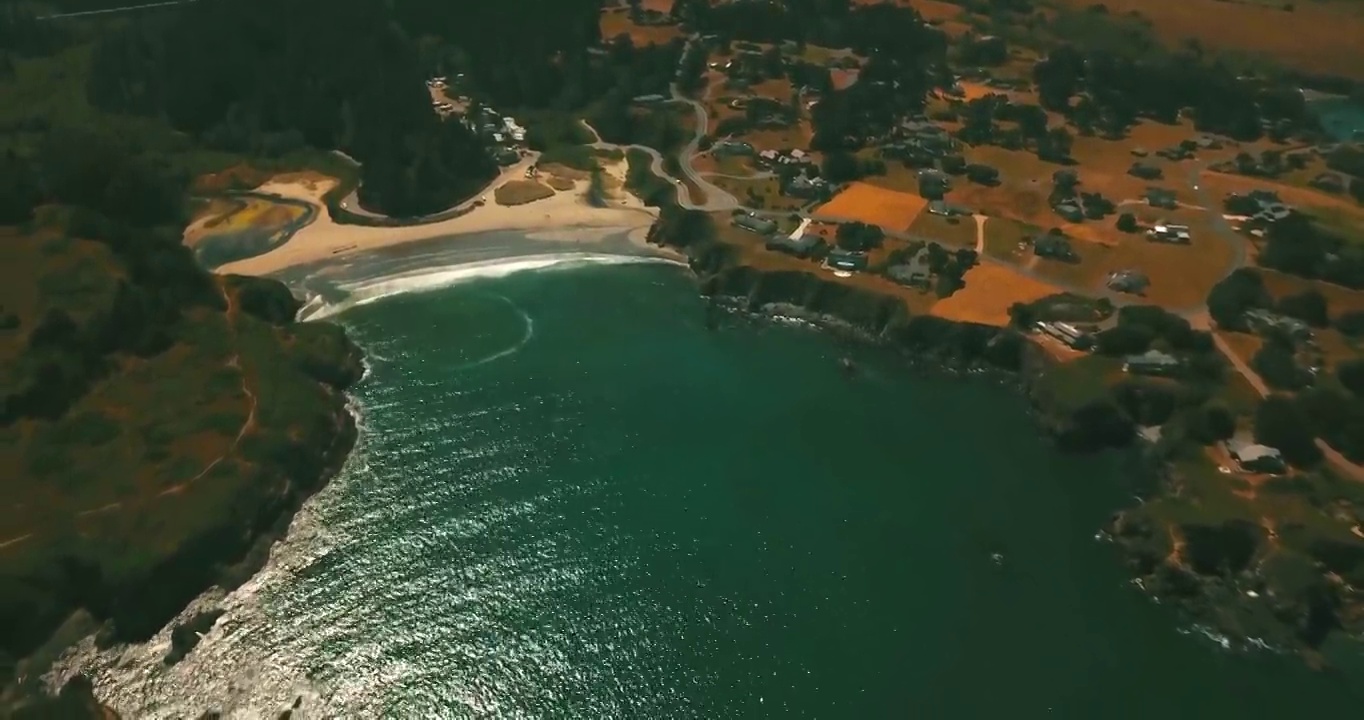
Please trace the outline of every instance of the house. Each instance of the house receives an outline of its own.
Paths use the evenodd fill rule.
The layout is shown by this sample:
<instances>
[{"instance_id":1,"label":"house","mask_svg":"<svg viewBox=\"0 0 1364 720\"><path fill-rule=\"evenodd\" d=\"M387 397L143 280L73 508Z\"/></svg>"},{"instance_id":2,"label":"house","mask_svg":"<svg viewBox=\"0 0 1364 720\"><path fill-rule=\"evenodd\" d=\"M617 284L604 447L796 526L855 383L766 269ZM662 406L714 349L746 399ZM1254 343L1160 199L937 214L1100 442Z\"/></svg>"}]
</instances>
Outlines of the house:
<instances>
[{"instance_id":1,"label":"house","mask_svg":"<svg viewBox=\"0 0 1364 720\"><path fill-rule=\"evenodd\" d=\"M1039 321L1035 323L1034 329L1041 333L1059 341L1071 348L1084 350L1092 346L1092 339L1089 334L1068 323Z\"/></svg>"},{"instance_id":2,"label":"house","mask_svg":"<svg viewBox=\"0 0 1364 720\"><path fill-rule=\"evenodd\" d=\"M717 158L724 157L751 156L755 153L755 149L750 143L746 142L730 140L719 140L711 148L712 156Z\"/></svg>"},{"instance_id":3,"label":"house","mask_svg":"<svg viewBox=\"0 0 1364 720\"><path fill-rule=\"evenodd\" d=\"M962 216L972 215L971 210L962 206L950 204L942 200L931 200L928 205L928 209L931 214L947 217Z\"/></svg>"},{"instance_id":4,"label":"house","mask_svg":"<svg viewBox=\"0 0 1364 720\"><path fill-rule=\"evenodd\" d=\"M792 179L783 190L784 194L794 197L810 199L821 196L828 188L828 183L822 178L810 178L803 174Z\"/></svg>"},{"instance_id":5,"label":"house","mask_svg":"<svg viewBox=\"0 0 1364 720\"><path fill-rule=\"evenodd\" d=\"M1276 330L1284 332L1294 339L1309 339L1312 335L1312 330L1307 324L1295 318L1281 315L1262 309L1253 309L1246 312L1244 316L1248 326L1253 330L1260 333Z\"/></svg>"},{"instance_id":6,"label":"house","mask_svg":"<svg viewBox=\"0 0 1364 720\"><path fill-rule=\"evenodd\" d=\"M1331 172L1324 172L1319 174L1309 181L1309 185L1326 192L1335 193L1342 193L1346 188L1346 184L1343 178L1339 174Z\"/></svg>"},{"instance_id":7,"label":"house","mask_svg":"<svg viewBox=\"0 0 1364 720\"><path fill-rule=\"evenodd\" d=\"M1106 281L1106 286L1115 291L1133 294L1143 294L1150 283L1149 277L1137 270L1125 269L1113 272L1108 275Z\"/></svg>"},{"instance_id":8,"label":"house","mask_svg":"<svg viewBox=\"0 0 1364 720\"><path fill-rule=\"evenodd\" d=\"M926 247L921 249L906 263L896 265L887 269L887 275L894 281L903 285L922 287L927 285L932 275L928 263L928 251Z\"/></svg>"},{"instance_id":9,"label":"house","mask_svg":"<svg viewBox=\"0 0 1364 720\"><path fill-rule=\"evenodd\" d=\"M1169 243L1186 244L1191 243L1191 232L1187 225L1163 223L1157 223L1148 230L1146 234L1150 240Z\"/></svg>"},{"instance_id":10,"label":"house","mask_svg":"<svg viewBox=\"0 0 1364 720\"><path fill-rule=\"evenodd\" d=\"M829 266L837 270L848 271L857 271L864 270L867 265L867 257L865 253L853 252L838 249L831 251L826 261Z\"/></svg>"},{"instance_id":11,"label":"house","mask_svg":"<svg viewBox=\"0 0 1364 720\"><path fill-rule=\"evenodd\" d=\"M1253 221L1264 224L1272 224L1288 217L1292 214L1293 208L1285 204L1278 202L1267 202L1261 204L1261 209L1251 217Z\"/></svg>"},{"instance_id":12,"label":"house","mask_svg":"<svg viewBox=\"0 0 1364 720\"><path fill-rule=\"evenodd\" d=\"M1139 147L1135 147L1130 150L1131 154L1136 157L1147 157L1149 153L1145 148Z\"/></svg>"},{"instance_id":13,"label":"house","mask_svg":"<svg viewBox=\"0 0 1364 720\"><path fill-rule=\"evenodd\" d=\"M1145 196L1149 206L1166 209L1176 209L1178 206L1177 196L1175 191L1156 187L1148 187Z\"/></svg>"},{"instance_id":14,"label":"house","mask_svg":"<svg viewBox=\"0 0 1364 720\"><path fill-rule=\"evenodd\" d=\"M1127 356L1124 360L1123 371L1130 374L1155 375L1169 375L1175 373L1181 368L1182 364L1179 358L1160 351L1152 349L1143 354Z\"/></svg>"},{"instance_id":15,"label":"house","mask_svg":"<svg viewBox=\"0 0 1364 720\"><path fill-rule=\"evenodd\" d=\"M1243 471L1262 473L1280 473L1286 469L1286 463L1278 449L1255 443L1250 439L1242 437L1235 437L1225 442L1225 447L1229 455Z\"/></svg>"},{"instance_id":16,"label":"house","mask_svg":"<svg viewBox=\"0 0 1364 720\"><path fill-rule=\"evenodd\" d=\"M792 255L802 258L808 257L811 252L820 240L818 236L793 233L789 236L775 236L768 239L765 245L767 249Z\"/></svg>"},{"instance_id":17,"label":"house","mask_svg":"<svg viewBox=\"0 0 1364 720\"><path fill-rule=\"evenodd\" d=\"M765 167L770 167L776 164L781 156L776 150L765 150L757 154L757 162Z\"/></svg>"},{"instance_id":18,"label":"house","mask_svg":"<svg viewBox=\"0 0 1364 720\"><path fill-rule=\"evenodd\" d=\"M1223 146L1220 140L1215 137L1208 135L1200 135L1193 140L1196 147L1202 149L1221 149Z\"/></svg>"},{"instance_id":19,"label":"house","mask_svg":"<svg viewBox=\"0 0 1364 720\"><path fill-rule=\"evenodd\" d=\"M1033 253L1040 257L1065 260L1072 260L1077 257L1071 246L1068 238L1057 234L1047 234L1037 238L1033 244Z\"/></svg>"},{"instance_id":20,"label":"house","mask_svg":"<svg viewBox=\"0 0 1364 720\"><path fill-rule=\"evenodd\" d=\"M632 103L640 105L652 105L661 103L666 99L664 95L660 94L645 94L633 98Z\"/></svg>"},{"instance_id":21,"label":"house","mask_svg":"<svg viewBox=\"0 0 1364 720\"><path fill-rule=\"evenodd\" d=\"M766 218L762 218L752 214L744 214L737 217L733 220L733 224L743 229L762 235L769 235L775 232L777 228L777 224L772 220Z\"/></svg>"},{"instance_id":22,"label":"house","mask_svg":"<svg viewBox=\"0 0 1364 720\"><path fill-rule=\"evenodd\" d=\"M1070 222L1080 222L1084 220L1085 216L1083 210L1079 205L1072 201L1068 201L1057 204L1054 208L1055 212Z\"/></svg>"},{"instance_id":23,"label":"house","mask_svg":"<svg viewBox=\"0 0 1364 720\"><path fill-rule=\"evenodd\" d=\"M1132 164L1128 172L1129 174L1143 179L1152 180L1162 178L1163 172L1159 167L1147 162L1138 161Z\"/></svg>"}]
</instances>

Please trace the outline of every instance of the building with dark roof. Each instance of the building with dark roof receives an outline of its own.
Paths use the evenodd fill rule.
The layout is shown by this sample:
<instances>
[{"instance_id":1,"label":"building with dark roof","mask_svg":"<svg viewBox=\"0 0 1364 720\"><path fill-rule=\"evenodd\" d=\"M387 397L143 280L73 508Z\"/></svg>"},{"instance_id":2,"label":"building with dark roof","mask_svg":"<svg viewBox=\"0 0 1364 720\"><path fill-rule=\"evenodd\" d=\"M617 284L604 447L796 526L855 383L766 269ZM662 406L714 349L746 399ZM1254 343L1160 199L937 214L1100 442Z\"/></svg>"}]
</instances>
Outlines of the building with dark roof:
<instances>
[{"instance_id":1,"label":"building with dark roof","mask_svg":"<svg viewBox=\"0 0 1364 720\"><path fill-rule=\"evenodd\" d=\"M1038 237L1033 244L1033 252L1040 257L1064 260L1073 260L1077 257L1070 243L1069 239L1061 235L1048 234Z\"/></svg>"},{"instance_id":2,"label":"building with dark roof","mask_svg":"<svg viewBox=\"0 0 1364 720\"><path fill-rule=\"evenodd\" d=\"M1161 168L1153 164L1139 161L1132 164L1128 172L1129 174L1143 179L1152 180L1161 178L1163 174Z\"/></svg>"},{"instance_id":3,"label":"building with dark roof","mask_svg":"<svg viewBox=\"0 0 1364 720\"><path fill-rule=\"evenodd\" d=\"M928 262L928 250L925 246L906 262L887 268L887 276L896 282L903 285L923 287L927 285L931 277L931 272Z\"/></svg>"},{"instance_id":4,"label":"building with dark roof","mask_svg":"<svg viewBox=\"0 0 1364 720\"><path fill-rule=\"evenodd\" d=\"M1174 209L1178 207L1177 194L1172 190L1150 186L1144 194L1149 206L1166 209Z\"/></svg>"},{"instance_id":5,"label":"building with dark roof","mask_svg":"<svg viewBox=\"0 0 1364 720\"><path fill-rule=\"evenodd\" d=\"M744 214L736 217L733 221L733 224L745 230L763 235L769 235L775 232L777 228L777 223L770 219L760 217L750 214Z\"/></svg>"},{"instance_id":6,"label":"building with dark roof","mask_svg":"<svg viewBox=\"0 0 1364 720\"><path fill-rule=\"evenodd\" d=\"M1285 470L1286 464L1279 450L1275 448L1255 443L1250 439L1243 437L1235 437L1225 442L1226 450L1233 460L1245 471L1260 473L1278 473Z\"/></svg>"},{"instance_id":7,"label":"building with dark roof","mask_svg":"<svg viewBox=\"0 0 1364 720\"><path fill-rule=\"evenodd\" d=\"M1116 291L1133 294L1143 294L1150 284L1149 277L1137 270L1125 269L1110 273L1106 280L1107 287Z\"/></svg>"},{"instance_id":8,"label":"building with dark roof","mask_svg":"<svg viewBox=\"0 0 1364 720\"><path fill-rule=\"evenodd\" d=\"M866 253L853 252L840 249L831 251L826 261L829 266L837 270L850 271L858 271L866 269L868 260Z\"/></svg>"}]
</instances>

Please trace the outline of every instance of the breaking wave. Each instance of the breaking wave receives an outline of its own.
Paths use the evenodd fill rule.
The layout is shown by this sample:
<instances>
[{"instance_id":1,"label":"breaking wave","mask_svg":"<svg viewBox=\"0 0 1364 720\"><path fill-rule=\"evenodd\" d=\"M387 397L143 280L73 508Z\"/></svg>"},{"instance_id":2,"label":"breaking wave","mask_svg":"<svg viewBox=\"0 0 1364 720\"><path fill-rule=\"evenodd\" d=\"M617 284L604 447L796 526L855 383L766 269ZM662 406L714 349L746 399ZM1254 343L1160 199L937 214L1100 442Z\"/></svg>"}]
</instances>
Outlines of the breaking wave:
<instances>
[{"instance_id":1,"label":"breaking wave","mask_svg":"<svg viewBox=\"0 0 1364 720\"><path fill-rule=\"evenodd\" d=\"M533 255L459 264L430 268L346 284L339 284L338 289L346 293L345 299L335 302L326 302L316 295L309 298L300 312L300 320L319 320L335 316L352 308L368 304L399 294L428 292L479 279L501 278L515 273L528 271L563 270L599 265L642 264L660 264L683 265L678 261L659 257L580 252L568 252Z\"/></svg>"}]
</instances>

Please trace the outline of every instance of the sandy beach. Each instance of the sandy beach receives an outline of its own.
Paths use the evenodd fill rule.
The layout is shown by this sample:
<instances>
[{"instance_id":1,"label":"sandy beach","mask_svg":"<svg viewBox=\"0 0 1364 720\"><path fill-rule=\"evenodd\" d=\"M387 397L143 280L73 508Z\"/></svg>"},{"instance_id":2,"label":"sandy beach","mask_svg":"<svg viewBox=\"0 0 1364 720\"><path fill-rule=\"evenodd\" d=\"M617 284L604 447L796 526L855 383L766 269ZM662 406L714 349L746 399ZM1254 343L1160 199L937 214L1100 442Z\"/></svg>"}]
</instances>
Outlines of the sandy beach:
<instances>
[{"instance_id":1,"label":"sandy beach","mask_svg":"<svg viewBox=\"0 0 1364 720\"><path fill-rule=\"evenodd\" d=\"M495 188L522 175L519 164L485 189L486 203L462 216L428 224L403 227L373 227L338 224L327 214L322 198L337 181L320 175L281 176L261 186L256 190L308 203L319 208L316 219L279 247L258 256L232 262L217 268L217 272L250 275L275 275L292 268L347 260L352 255L442 238L444 246L458 245L458 237L500 231L519 231L535 239L548 241L561 240L569 244L621 235L643 247L646 232L658 214L656 210L644 206L637 198L620 190L609 197L607 207L595 207L584 201L588 181L578 180L574 188L531 203L511 207L498 205L492 200ZM623 178L624 162L604 168L618 182Z\"/></svg>"}]
</instances>

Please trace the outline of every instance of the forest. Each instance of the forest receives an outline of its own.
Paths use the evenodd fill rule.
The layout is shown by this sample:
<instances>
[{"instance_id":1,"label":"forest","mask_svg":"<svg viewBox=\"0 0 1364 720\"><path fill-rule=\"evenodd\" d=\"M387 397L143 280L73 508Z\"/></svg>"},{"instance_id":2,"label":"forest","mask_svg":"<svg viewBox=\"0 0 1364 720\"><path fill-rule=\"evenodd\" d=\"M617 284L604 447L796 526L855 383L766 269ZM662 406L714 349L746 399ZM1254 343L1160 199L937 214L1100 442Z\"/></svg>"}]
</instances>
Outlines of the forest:
<instances>
[{"instance_id":1,"label":"forest","mask_svg":"<svg viewBox=\"0 0 1364 720\"><path fill-rule=\"evenodd\" d=\"M433 111L422 81L431 74L421 65L417 46L379 3L296 0L283 4L260 0L203 0L105 34L95 47L87 89L91 104L107 112L163 117L210 148L250 156L278 157L304 147L341 150L362 163L360 200L366 207L394 216L415 216L443 209L474 193L497 169L481 141L459 123L442 123Z\"/></svg>"}]
</instances>

